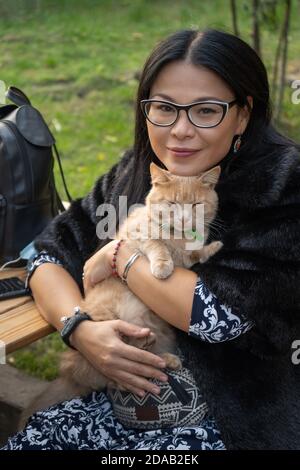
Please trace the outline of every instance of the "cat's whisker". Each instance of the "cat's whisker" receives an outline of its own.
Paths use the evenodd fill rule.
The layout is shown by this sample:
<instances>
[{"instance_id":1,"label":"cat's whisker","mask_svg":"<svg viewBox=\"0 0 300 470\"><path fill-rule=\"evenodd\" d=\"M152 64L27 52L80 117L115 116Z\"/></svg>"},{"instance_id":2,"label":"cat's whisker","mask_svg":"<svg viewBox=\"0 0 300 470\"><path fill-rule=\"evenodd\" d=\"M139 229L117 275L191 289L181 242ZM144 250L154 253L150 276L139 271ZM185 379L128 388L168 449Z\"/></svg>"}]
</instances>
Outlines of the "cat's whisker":
<instances>
[{"instance_id":1,"label":"cat's whisker","mask_svg":"<svg viewBox=\"0 0 300 470\"><path fill-rule=\"evenodd\" d=\"M223 232L224 230L224 228L222 227L217 227L211 224L211 225L208 226L209 230L214 230L218 232Z\"/></svg>"},{"instance_id":2,"label":"cat's whisker","mask_svg":"<svg viewBox=\"0 0 300 470\"><path fill-rule=\"evenodd\" d=\"M212 225L219 226L223 228L225 227L225 223L223 223L223 221L216 219L214 219L211 223Z\"/></svg>"},{"instance_id":3,"label":"cat's whisker","mask_svg":"<svg viewBox=\"0 0 300 470\"><path fill-rule=\"evenodd\" d=\"M220 233L220 229L217 228L212 226L213 225L208 225L208 229L209 235L212 235L217 238L220 238L221 234Z\"/></svg>"},{"instance_id":4,"label":"cat's whisker","mask_svg":"<svg viewBox=\"0 0 300 470\"><path fill-rule=\"evenodd\" d=\"M224 224L213 221L209 223L208 226L209 227L213 227L221 230L225 230L226 228Z\"/></svg>"},{"instance_id":5,"label":"cat's whisker","mask_svg":"<svg viewBox=\"0 0 300 470\"><path fill-rule=\"evenodd\" d=\"M220 227L222 227L223 229L224 225L218 222L214 221L212 221L211 224L212 225Z\"/></svg>"}]
</instances>

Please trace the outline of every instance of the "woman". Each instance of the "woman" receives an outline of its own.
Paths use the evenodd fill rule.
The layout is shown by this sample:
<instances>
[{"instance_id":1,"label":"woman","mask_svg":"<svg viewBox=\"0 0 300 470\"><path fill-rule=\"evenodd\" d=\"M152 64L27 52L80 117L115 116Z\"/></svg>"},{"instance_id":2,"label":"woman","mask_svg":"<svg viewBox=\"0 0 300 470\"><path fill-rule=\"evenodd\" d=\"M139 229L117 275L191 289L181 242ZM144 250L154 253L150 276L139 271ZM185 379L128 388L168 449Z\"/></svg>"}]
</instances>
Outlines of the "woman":
<instances>
[{"instance_id":1,"label":"woman","mask_svg":"<svg viewBox=\"0 0 300 470\"><path fill-rule=\"evenodd\" d=\"M203 265L195 264L191 270L176 268L168 280L158 280L151 275L147 258L140 257L131 266L127 276L128 287L160 316L176 327L180 349L208 406L209 413L197 426L141 432L124 429L114 416L105 393L95 393L81 400L69 401L34 415L24 430L9 440L7 449L87 449L297 449L300 445L299 369L291 360L292 342L300 337L300 198L298 186L300 173L299 146L276 131L271 122L268 81L265 67L253 49L237 37L221 31L209 29L203 32L188 30L179 31L160 43L147 60L141 77L137 98L135 144L109 172L98 180L90 194L73 202L69 210L57 217L36 240L35 245L39 253L29 268L30 286L39 309L46 319L58 329L62 330L61 315L70 315L85 291L112 273L111 262L117 241L102 241L100 250L93 255L98 243L95 226L99 220L95 209L103 202L113 203L117 209L119 195L128 195L128 207L143 200L150 188L149 166L151 161L179 176L193 176L220 164L222 171L216 188L219 198L219 208L216 225L211 229L210 240L222 238L223 248ZM150 332L120 321L95 322L81 321L70 337L70 343L91 361L93 365L128 390L142 396L146 392L160 393L151 379L166 380L162 361L151 353L123 344L119 334L144 337ZM117 258L117 272L121 275L132 252L125 243L120 246ZM167 120L151 112L155 105L173 116ZM212 116L208 126L207 115Z\"/></svg>"}]
</instances>

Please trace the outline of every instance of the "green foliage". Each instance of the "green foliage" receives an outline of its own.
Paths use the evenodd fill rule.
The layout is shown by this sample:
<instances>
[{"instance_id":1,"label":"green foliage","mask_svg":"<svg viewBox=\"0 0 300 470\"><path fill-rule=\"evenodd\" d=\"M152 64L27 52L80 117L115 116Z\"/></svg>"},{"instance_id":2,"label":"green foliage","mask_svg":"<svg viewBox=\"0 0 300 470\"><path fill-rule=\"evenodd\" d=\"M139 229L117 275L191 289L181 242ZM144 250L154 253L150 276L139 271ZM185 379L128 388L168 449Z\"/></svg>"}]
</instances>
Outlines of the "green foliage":
<instances>
[{"instance_id":1,"label":"green foliage","mask_svg":"<svg viewBox=\"0 0 300 470\"><path fill-rule=\"evenodd\" d=\"M62 341L58 333L54 333L33 343L29 346L13 354L9 355L8 360L8 364L12 365L33 376L47 380L52 380L57 376L60 353L66 350L67 348Z\"/></svg>"},{"instance_id":2,"label":"green foliage","mask_svg":"<svg viewBox=\"0 0 300 470\"><path fill-rule=\"evenodd\" d=\"M258 12L257 11L259 21L264 29L268 29L276 34L277 29L280 25L282 21L282 17L285 1L286 0L260 0ZM246 14L251 15L252 11L252 2L248 1L243 1L243 9L248 13Z\"/></svg>"}]
</instances>

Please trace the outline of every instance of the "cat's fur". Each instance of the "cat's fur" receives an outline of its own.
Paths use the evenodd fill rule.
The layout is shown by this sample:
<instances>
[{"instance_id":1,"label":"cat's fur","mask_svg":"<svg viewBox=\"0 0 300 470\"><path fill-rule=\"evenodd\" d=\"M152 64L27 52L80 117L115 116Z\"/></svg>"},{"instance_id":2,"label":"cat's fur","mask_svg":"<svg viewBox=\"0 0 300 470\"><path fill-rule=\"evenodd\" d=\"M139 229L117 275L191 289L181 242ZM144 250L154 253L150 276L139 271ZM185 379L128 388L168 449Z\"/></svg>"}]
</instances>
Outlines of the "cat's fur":
<instances>
[{"instance_id":1,"label":"cat's fur","mask_svg":"<svg viewBox=\"0 0 300 470\"><path fill-rule=\"evenodd\" d=\"M220 165L198 176L188 177L175 176L151 162L150 168L152 183L152 187L146 198L144 206L136 208L121 225L116 235L118 239L125 238L132 248L140 252L148 258L152 275L163 280L171 274L175 266L189 268L197 262L204 262L222 247L222 243L217 240L205 246L209 231L209 226L213 221L216 215L218 206L218 199L214 188L220 175ZM111 277L99 283L89 291L80 306L83 311L88 312L94 321L101 321L119 319L143 327L148 327L153 334L147 339L126 339L131 344L140 348L146 349L164 358L168 368L176 369L181 368L180 359L175 355L176 347L173 327L156 315L118 278ZM50 385L50 387L37 398L23 416L21 426L25 425L25 419L35 411L76 396L86 394L93 390L101 390L107 386L109 380L97 370L77 351L70 350L63 354L60 370L60 377ZM175 232L171 229L170 238L163 238L160 218L158 213L154 214L150 211L151 204L159 204L164 211L170 211L166 201L179 204L181 208L185 204L194 204L193 211L193 229L195 224L195 218L196 204L204 204L204 246L199 250L189 250L185 248L187 240L183 235L181 239L173 237ZM146 238L142 236L150 226L159 228L159 239ZM178 214L171 217L171 227L177 226L182 223ZM183 216L181 211L181 220Z\"/></svg>"}]
</instances>

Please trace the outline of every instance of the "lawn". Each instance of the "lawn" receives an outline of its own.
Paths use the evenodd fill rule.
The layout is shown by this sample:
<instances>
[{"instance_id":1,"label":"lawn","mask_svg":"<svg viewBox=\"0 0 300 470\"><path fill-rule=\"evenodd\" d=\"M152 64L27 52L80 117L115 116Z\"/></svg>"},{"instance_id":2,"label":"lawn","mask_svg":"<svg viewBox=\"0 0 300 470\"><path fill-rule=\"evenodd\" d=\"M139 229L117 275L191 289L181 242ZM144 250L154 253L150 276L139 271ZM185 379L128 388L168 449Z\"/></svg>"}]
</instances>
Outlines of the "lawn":
<instances>
[{"instance_id":1,"label":"lawn","mask_svg":"<svg viewBox=\"0 0 300 470\"><path fill-rule=\"evenodd\" d=\"M91 189L97 177L108 170L122 152L132 144L134 124L134 101L138 82L136 77L149 53L158 41L177 29L214 27L231 31L231 20L228 0L115 0L12 0L8 3L0 0L0 80L24 89L36 107L41 111L54 134L63 159L63 165L70 192L73 197L83 196ZM10 356L9 362L36 376L51 379L57 374L58 352L64 349L58 335L54 334ZM289 51L289 73L300 80L300 34L297 22L298 14L294 3ZM299 108L291 103L291 88L286 86L282 129L298 141L300 123ZM269 70L274 56L276 31L265 31L263 37L263 58ZM240 27L244 39L250 42L251 23L248 10L243 6L249 2L239 3ZM58 189L65 199L57 167L55 172Z\"/></svg>"}]
</instances>

